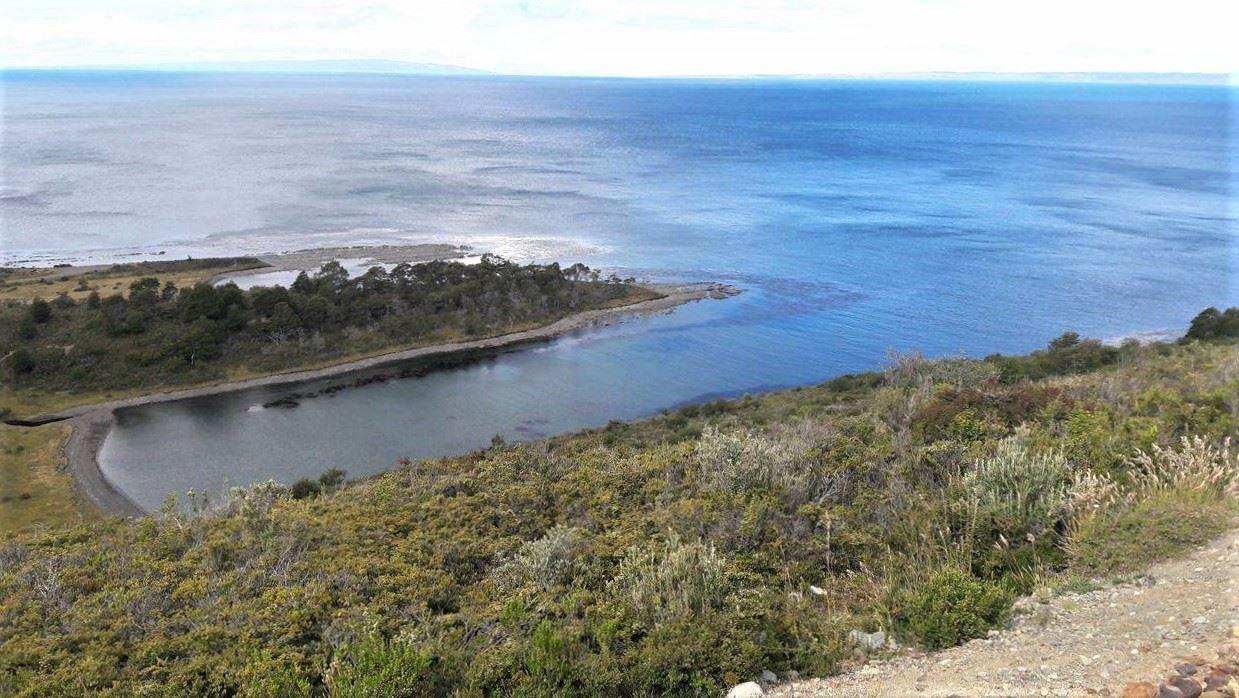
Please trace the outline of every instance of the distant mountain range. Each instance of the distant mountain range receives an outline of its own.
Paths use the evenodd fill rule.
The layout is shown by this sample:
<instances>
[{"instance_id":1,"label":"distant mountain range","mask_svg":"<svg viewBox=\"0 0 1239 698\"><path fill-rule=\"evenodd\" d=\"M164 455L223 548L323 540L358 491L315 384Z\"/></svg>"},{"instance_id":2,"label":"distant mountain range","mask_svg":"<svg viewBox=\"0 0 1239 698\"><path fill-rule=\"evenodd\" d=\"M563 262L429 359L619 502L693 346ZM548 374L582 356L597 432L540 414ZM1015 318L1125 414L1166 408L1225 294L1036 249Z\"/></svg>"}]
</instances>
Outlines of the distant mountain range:
<instances>
[{"instance_id":1,"label":"distant mountain range","mask_svg":"<svg viewBox=\"0 0 1239 698\"><path fill-rule=\"evenodd\" d=\"M883 73L871 74L810 75L796 76L807 79L868 79L1021 82L1102 83L1187 84L1226 85L1232 77L1226 73L1149 72L951 72L934 72Z\"/></svg>"},{"instance_id":2,"label":"distant mountain range","mask_svg":"<svg viewBox=\"0 0 1239 698\"><path fill-rule=\"evenodd\" d=\"M139 70L181 72L234 72L257 73L392 74L419 75L485 75L492 74L485 71L454 65L375 59L317 59L313 60L280 60L201 62L118 65L91 65L49 69L80 70Z\"/></svg>"}]
</instances>

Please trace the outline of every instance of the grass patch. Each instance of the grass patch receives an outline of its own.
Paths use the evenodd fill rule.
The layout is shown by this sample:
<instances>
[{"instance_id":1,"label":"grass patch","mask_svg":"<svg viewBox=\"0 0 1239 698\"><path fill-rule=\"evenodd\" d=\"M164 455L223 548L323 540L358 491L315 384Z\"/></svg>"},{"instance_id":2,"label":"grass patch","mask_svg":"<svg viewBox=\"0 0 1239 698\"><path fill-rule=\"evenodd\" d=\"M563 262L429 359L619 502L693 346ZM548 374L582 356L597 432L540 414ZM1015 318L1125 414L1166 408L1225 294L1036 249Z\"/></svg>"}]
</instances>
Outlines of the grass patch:
<instances>
[{"instance_id":1,"label":"grass patch","mask_svg":"<svg viewBox=\"0 0 1239 698\"><path fill-rule=\"evenodd\" d=\"M85 518L85 507L78 502L70 476L61 469L63 445L71 428L60 423L34 428L0 427L0 509L0 533L18 531L42 524L54 525L78 522Z\"/></svg>"},{"instance_id":2,"label":"grass patch","mask_svg":"<svg viewBox=\"0 0 1239 698\"><path fill-rule=\"evenodd\" d=\"M1174 491L1157 493L1130 506L1087 517L1077 524L1067 545L1071 572L1088 577L1110 577L1139 570L1156 561L1185 556L1196 547L1207 543L1228 530L1236 510L1234 504L1219 500L1206 501Z\"/></svg>"},{"instance_id":3,"label":"grass patch","mask_svg":"<svg viewBox=\"0 0 1239 698\"><path fill-rule=\"evenodd\" d=\"M37 298L49 300L63 293L76 301L85 300L93 291L102 295L119 294L128 297L131 284L143 278L158 274L161 281L170 281L180 287L189 287L218 275L268 267L266 263L250 258L226 258L217 260L179 260L87 267L20 268L0 277L0 301L30 302Z\"/></svg>"}]
</instances>

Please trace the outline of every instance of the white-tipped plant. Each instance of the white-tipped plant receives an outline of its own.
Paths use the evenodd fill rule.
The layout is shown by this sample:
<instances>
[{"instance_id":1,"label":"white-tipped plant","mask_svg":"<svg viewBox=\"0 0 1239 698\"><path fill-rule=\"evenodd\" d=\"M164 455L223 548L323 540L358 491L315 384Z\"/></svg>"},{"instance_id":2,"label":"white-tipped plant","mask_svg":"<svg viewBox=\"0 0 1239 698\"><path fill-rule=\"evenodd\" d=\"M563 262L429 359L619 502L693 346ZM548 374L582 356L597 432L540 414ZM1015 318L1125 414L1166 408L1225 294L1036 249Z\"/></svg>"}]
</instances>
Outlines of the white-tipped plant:
<instances>
[{"instance_id":1,"label":"white-tipped plant","mask_svg":"<svg viewBox=\"0 0 1239 698\"><path fill-rule=\"evenodd\" d=\"M1148 493L1160 490L1194 491L1234 498L1239 496L1239 457L1230 451L1230 437L1224 439L1219 446L1200 436L1185 437L1181 439L1178 449L1165 448L1155 444L1149 452L1139 451L1131 461L1136 487Z\"/></svg>"},{"instance_id":2,"label":"white-tipped plant","mask_svg":"<svg viewBox=\"0 0 1239 698\"><path fill-rule=\"evenodd\" d=\"M699 479L706 487L727 491L782 490L785 495L798 502L821 500L836 494L846 485L839 480L848 476L844 473L824 476L813 461L812 452L830 438L830 430L822 425L805 420L777 428L767 434L744 431L722 431L713 425L705 427L698 441L695 453Z\"/></svg>"},{"instance_id":3,"label":"white-tipped plant","mask_svg":"<svg viewBox=\"0 0 1239 698\"><path fill-rule=\"evenodd\" d=\"M768 489L784 476L784 472L791 457L784 445L756 433L739 431L724 432L713 426L706 426L698 442L696 452L701 478L715 488L726 490Z\"/></svg>"},{"instance_id":4,"label":"white-tipped plant","mask_svg":"<svg viewBox=\"0 0 1239 698\"><path fill-rule=\"evenodd\" d=\"M543 590L568 582L571 578L575 561L582 544L582 533L578 528L556 525L539 539L525 542L511 559L498 567L492 572L492 577L500 586L508 589L519 588L531 584Z\"/></svg>"},{"instance_id":5,"label":"white-tipped plant","mask_svg":"<svg viewBox=\"0 0 1239 698\"><path fill-rule=\"evenodd\" d=\"M965 502L979 514L1005 523L1012 533L1037 536L1054 528L1067 515L1072 473L1064 456L1058 452L1034 454L1029 452L1019 435L1001 441L993 457L978 461L962 478Z\"/></svg>"},{"instance_id":6,"label":"white-tipped plant","mask_svg":"<svg viewBox=\"0 0 1239 698\"><path fill-rule=\"evenodd\" d=\"M1068 492L1067 503L1067 510L1072 517L1078 517L1122 503L1131 502L1132 493L1124 491L1114 479L1106 474L1085 470L1075 474Z\"/></svg>"},{"instance_id":7,"label":"white-tipped plant","mask_svg":"<svg viewBox=\"0 0 1239 698\"><path fill-rule=\"evenodd\" d=\"M664 545L630 549L608 587L619 602L629 605L644 623L655 625L693 613L699 614L710 608L722 608L736 585L726 561L713 546L702 542L684 543L673 533Z\"/></svg>"},{"instance_id":8,"label":"white-tipped plant","mask_svg":"<svg viewBox=\"0 0 1239 698\"><path fill-rule=\"evenodd\" d=\"M260 517L266 516L278 501L287 497L288 489L273 480L269 480L244 487L235 487L230 490L220 510L221 514L225 516Z\"/></svg>"}]
</instances>

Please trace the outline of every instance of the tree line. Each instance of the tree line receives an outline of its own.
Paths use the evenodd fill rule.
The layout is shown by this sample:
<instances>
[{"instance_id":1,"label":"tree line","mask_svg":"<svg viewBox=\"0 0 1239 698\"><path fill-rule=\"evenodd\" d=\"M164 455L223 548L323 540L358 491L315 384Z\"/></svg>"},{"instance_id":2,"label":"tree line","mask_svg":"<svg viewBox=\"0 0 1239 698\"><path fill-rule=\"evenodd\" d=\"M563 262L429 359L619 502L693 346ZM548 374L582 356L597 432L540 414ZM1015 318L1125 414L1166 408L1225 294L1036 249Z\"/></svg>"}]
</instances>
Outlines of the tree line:
<instances>
[{"instance_id":1,"label":"tree line","mask_svg":"<svg viewBox=\"0 0 1239 698\"><path fill-rule=\"evenodd\" d=\"M334 260L312 274L302 272L290 286L266 286L243 290L233 283L218 285L200 283L184 289L151 275L131 283L128 295L92 293L81 302L62 294L50 301L41 299L0 309L0 357L4 357L1 373L12 387L75 391L120 389L211 379L238 367L258 371L280 370L321 360L396 346L487 336L548 322L579 311L651 295L631 279L605 278L584 265L520 265L489 254L474 265L445 261L372 268L355 277Z\"/></svg>"}]
</instances>

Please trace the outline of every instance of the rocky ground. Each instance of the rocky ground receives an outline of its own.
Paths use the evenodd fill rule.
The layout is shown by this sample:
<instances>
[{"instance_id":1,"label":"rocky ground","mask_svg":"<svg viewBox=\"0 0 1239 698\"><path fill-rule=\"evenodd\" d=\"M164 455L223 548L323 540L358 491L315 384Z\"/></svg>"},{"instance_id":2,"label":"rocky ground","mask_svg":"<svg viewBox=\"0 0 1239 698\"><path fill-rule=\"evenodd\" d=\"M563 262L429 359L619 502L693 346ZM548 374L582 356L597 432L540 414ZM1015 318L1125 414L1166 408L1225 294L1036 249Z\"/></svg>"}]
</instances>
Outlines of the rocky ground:
<instances>
[{"instance_id":1,"label":"rocky ground","mask_svg":"<svg viewBox=\"0 0 1239 698\"><path fill-rule=\"evenodd\" d=\"M1239 529L1179 560L1159 563L1137 577L1087 593L1023 598L1017 605L1018 611L1009 628L955 648L932 654L905 652L891 658L871 662L835 677L764 686L764 694L756 682L746 688L747 694L799 698L858 696L1110 696L1126 698L1217 698L1239 694Z\"/></svg>"}]
</instances>

